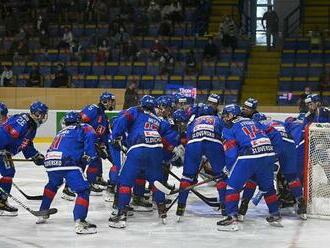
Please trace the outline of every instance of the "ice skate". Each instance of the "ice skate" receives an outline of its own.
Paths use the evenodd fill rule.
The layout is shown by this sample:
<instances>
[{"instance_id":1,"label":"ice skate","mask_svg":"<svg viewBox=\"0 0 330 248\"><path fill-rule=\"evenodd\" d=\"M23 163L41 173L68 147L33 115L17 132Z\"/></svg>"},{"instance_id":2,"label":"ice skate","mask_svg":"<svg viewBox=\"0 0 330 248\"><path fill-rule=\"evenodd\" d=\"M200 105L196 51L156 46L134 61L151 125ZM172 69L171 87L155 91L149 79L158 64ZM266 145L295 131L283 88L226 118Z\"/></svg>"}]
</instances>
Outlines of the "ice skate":
<instances>
[{"instance_id":1,"label":"ice skate","mask_svg":"<svg viewBox=\"0 0 330 248\"><path fill-rule=\"evenodd\" d=\"M162 223L165 224L166 224L167 213L166 210L166 204L164 203L160 203L157 205L158 209L158 214L161 219L162 219Z\"/></svg>"},{"instance_id":2,"label":"ice skate","mask_svg":"<svg viewBox=\"0 0 330 248\"><path fill-rule=\"evenodd\" d=\"M222 231L228 231L232 232L240 230L239 229L237 218L238 217L232 216L227 216L227 217L217 222L217 230Z\"/></svg>"},{"instance_id":3,"label":"ice skate","mask_svg":"<svg viewBox=\"0 0 330 248\"><path fill-rule=\"evenodd\" d=\"M296 212L300 219L305 220L307 220L306 207L306 206L305 202L303 198L299 198L301 199L298 199L296 206Z\"/></svg>"},{"instance_id":4,"label":"ice skate","mask_svg":"<svg viewBox=\"0 0 330 248\"><path fill-rule=\"evenodd\" d=\"M185 204L178 203L177 208L176 214L177 216L177 222L180 222L182 220L182 216L184 216L184 214L186 206Z\"/></svg>"},{"instance_id":5,"label":"ice skate","mask_svg":"<svg viewBox=\"0 0 330 248\"><path fill-rule=\"evenodd\" d=\"M42 224L46 223L50 216L48 215L43 216L38 217L37 221L36 219L36 224Z\"/></svg>"},{"instance_id":6,"label":"ice skate","mask_svg":"<svg viewBox=\"0 0 330 248\"><path fill-rule=\"evenodd\" d=\"M99 196L103 195L103 189L100 188L99 185L95 184L91 184L90 187L90 195L93 196Z\"/></svg>"},{"instance_id":7,"label":"ice skate","mask_svg":"<svg viewBox=\"0 0 330 248\"><path fill-rule=\"evenodd\" d=\"M74 192L71 191L69 187L64 187L64 189L63 189L61 198L66 200L69 201L74 201L76 196Z\"/></svg>"},{"instance_id":8,"label":"ice skate","mask_svg":"<svg viewBox=\"0 0 330 248\"><path fill-rule=\"evenodd\" d=\"M281 216L278 214L273 214L275 215L271 215L267 217L266 216L266 221L272 226L279 227L283 227L283 225L281 223Z\"/></svg>"},{"instance_id":9,"label":"ice skate","mask_svg":"<svg viewBox=\"0 0 330 248\"><path fill-rule=\"evenodd\" d=\"M97 228L95 224L92 224L84 220L77 220L75 224L75 232L78 234L93 234L97 233Z\"/></svg>"},{"instance_id":10,"label":"ice skate","mask_svg":"<svg viewBox=\"0 0 330 248\"><path fill-rule=\"evenodd\" d=\"M102 178L104 177L97 177L96 180L95 184L97 184L99 188L103 190L107 189L108 183Z\"/></svg>"},{"instance_id":11,"label":"ice skate","mask_svg":"<svg viewBox=\"0 0 330 248\"><path fill-rule=\"evenodd\" d=\"M8 203L7 199L1 199L0 202L0 216L17 216L18 214L18 209L12 206Z\"/></svg>"},{"instance_id":12,"label":"ice skate","mask_svg":"<svg viewBox=\"0 0 330 248\"><path fill-rule=\"evenodd\" d=\"M126 226L127 216L126 218L126 213L124 213L124 211L119 210L116 216L111 216L109 219L109 227L116 228L125 228Z\"/></svg>"},{"instance_id":13,"label":"ice skate","mask_svg":"<svg viewBox=\"0 0 330 248\"><path fill-rule=\"evenodd\" d=\"M144 197L137 196L133 196L132 207L133 205L134 211L139 212L149 212L153 211L153 207L152 203L148 202Z\"/></svg>"},{"instance_id":14,"label":"ice skate","mask_svg":"<svg viewBox=\"0 0 330 248\"><path fill-rule=\"evenodd\" d=\"M130 206L126 206L125 209L126 215L129 216L129 217L134 215L134 208ZM113 206L111 214L112 216L116 216L117 215L119 211L117 206Z\"/></svg>"},{"instance_id":15,"label":"ice skate","mask_svg":"<svg viewBox=\"0 0 330 248\"><path fill-rule=\"evenodd\" d=\"M105 202L113 202L114 200L115 194L115 190L116 186L114 185L108 185L106 190L105 191L105 199L104 197Z\"/></svg>"},{"instance_id":16,"label":"ice skate","mask_svg":"<svg viewBox=\"0 0 330 248\"><path fill-rule=\"evenodd\" d=\"M243 199L241 202L238 213L238 221L243 222L248 209L249 204L249 200L247 199Z\"/></svg>"}]
</instances>

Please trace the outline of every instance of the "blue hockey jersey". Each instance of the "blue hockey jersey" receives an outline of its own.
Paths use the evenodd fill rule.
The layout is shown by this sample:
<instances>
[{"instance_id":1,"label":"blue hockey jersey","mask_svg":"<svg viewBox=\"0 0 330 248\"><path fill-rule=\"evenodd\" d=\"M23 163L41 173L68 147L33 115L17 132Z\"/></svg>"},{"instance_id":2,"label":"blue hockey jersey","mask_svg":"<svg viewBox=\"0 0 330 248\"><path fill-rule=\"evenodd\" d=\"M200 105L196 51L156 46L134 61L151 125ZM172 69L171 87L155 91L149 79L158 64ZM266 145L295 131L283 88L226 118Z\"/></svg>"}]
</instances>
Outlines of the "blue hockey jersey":
<instances>
[{"instance_id":1,"label":"blue hockey jersey","mask_svg":"<svg viewBox=\"0 0 330 248\"><path fill-rule=\"evenodd\" d=\"M0 127L0 150L6 150L10 152L10 153L14 155L22 151L25 157L28 158L32 157L38 153L34 146L33 141L36 135L37 125L33 119L26 112L21 114L16 114L12 116L4 123Z\"/></svg>"},{"instance_id":2,"label":"blue hockey jersey","mask_svg":"<svg viewBox=\"0 0 330 248\"><path fill-rule=\"evenodd\" d=\"M109 121L102 106L94 104L90 105L88 105L82 109L81 114L80 112L82 122L91 125L94 129L96 133L99 142L104 143L102 144L107 144L109 133Z\"/></svg>"},{"instance_id":3,"label":"blue hockey jersey","mask_svg":"<svg viewBox=\"0 0 330 248\"><path fill-rule=\"evenodd\" d=\"M265 132L265 127L259 123L247 118L239 117L233 121L231 125L225 125L223 131L224 145L226 164L227 169L230 169L233 165L238 157L239 156L246 159L250 159L269 156L274 156L275 154L273 147L269 138Z\"/></svg>"},{"instance_id":4,"label":"blue hockey jersey","mask_svg":"<svg viewBox=\"0 0 330 248\"><path fill-rule=\"evenodd\" d=\"M83 164L82 157L86 154L92 162L97 156L95 148L95 143L97 138L94 129L90 125L86 124L79 124L77 125L71 125L64 128L58 132L51 145L47 152L44 164L48 171L61 170L67 170L83 168L86 164Z\"/></svg>"},{"instance_id":5,"label":"blue hockey jersey","mask_svg":"<svg viewBox=\"0 0 330 248\"><path fill-rule=\"evenodd\" d=\"M214 142L221 143L221 141L220 141L223 128L223 121L217 116L209 115L205 115L203 116L197 117L193 122L188 125L187 130L187 134L188 144L191 143L206 140Z\"/></svg>"},{"instance_id":6,"label":"blue hockey jersey","mask_svg":"<svg viewBox=\"0 0 330 248\"><path fill-rule=\"evenodd\" d=\"M139 107L132 107L123 113L123 115L118 118L114 124L112 132L112 139L116 139L123 136L127 132L127 136L126 140L129 150L138 147L163 147L163 144L165 149L172 150L173 148L171 144L167 140L165 137L171 132L171 127L169 123L163 121L153 113L146 111Z\"/></svg>"}]
</instances>

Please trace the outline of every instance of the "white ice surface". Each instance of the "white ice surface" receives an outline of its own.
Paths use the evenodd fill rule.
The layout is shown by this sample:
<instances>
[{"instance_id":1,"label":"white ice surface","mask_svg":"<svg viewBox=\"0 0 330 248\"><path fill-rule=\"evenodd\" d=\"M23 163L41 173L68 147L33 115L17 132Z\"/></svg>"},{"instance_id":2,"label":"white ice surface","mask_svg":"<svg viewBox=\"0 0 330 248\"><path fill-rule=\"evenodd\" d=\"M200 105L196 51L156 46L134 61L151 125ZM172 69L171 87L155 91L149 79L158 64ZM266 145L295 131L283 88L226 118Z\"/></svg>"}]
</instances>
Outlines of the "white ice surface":
<instances>
[{"instance_id":1,"label":"white ice surface","mask_svg":"<svg viewBox=\"0 0 330 248\"><path fill-rule=\"evenodd\" d=\"M91 196L88 220L98 225L98 233L94 235L79 236L75 234L74 229L72 212L74 203L66 201L60 198L60 189L51 207L57 207L59 212L51 217L50 221L46 224L40 225L35 225L35 217L23 209L19 207L19 215L15 217L0 217L0 248L25 247L75 247L79 248L90 247L123 247L128 248L137 247L141 248L152 247L188 248L221 247L264 247L268 248L275 247L288 247L292 248L299 247L316 247L323 248L330 247L330 221L310 219L306 221L300 221L294 216L283 215L283 228L270 227L266 222L267 208L262 201L258 207L251 208L248 212L246 221L240 226L244 229L234 233L216 231L216 223L219 218L219 213L206 205L190 193L186 214L182 223L176 223L175 211L176 205L170 210L166 225L161 224L156 213L137 213L128 220L126 229L113 229L108 227L108 221L110 210L110 203L105 203L102 196ZM38 167L29 162L16 163L16 176L14 181L27 193L31 195L41 194L47 181L47 176L43 167ZM13 187L12 194L34 209L38 209L41 201L28 201ZM208 196L216 196L216 190L208 186L202 186L197 189ZM36 144L43 153L48 145L44 144ZM109 166L104 164L104 174L108 173ZM180 175L180 170L175 172ZM16 206L14 202L10 202Z\"/></svg>"}]
</instances>

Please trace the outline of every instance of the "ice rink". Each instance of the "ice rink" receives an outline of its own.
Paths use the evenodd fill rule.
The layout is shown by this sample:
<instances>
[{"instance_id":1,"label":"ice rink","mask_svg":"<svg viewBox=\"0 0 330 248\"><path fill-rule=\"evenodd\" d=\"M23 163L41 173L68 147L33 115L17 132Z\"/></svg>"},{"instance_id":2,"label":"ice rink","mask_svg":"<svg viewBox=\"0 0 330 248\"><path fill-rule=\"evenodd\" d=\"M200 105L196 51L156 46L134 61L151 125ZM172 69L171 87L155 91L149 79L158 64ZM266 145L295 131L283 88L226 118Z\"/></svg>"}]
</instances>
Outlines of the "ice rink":
<instances>
[{"instance_id":1,"label":"ice rink","mask_svg":"<svg viewBox=\"0 0 330 248\"><path fill-rule=\"evenodd\" d=\"M52 205L59 210L57 214L52 216L47 224L35 225L36 218L19 206L19 215L15 217L0 217L0 248L25 247L124 247L130 248L161 247L179 248L228 247L264 247L268 248L275 247L288 247L292 248L301 247L314 247L325 248L330 246L330 221L311 219L304 221L299 220L293 215L283 215L283 228L270 227L266 222L267 208L263 202L249 210L245 222L241 226L242 230L234 233L216 231L216 223L219 219L219 213L202 202L192 194L190 194L186 214L182 222L177 224L175 215L176 205L169 212L166 225L162 225L155 210L153 213L136 213L128 220L126 229L113 229L108 227L108 220L111 209L110 204L105 202L103 196L91 196L88 220L98 226L98 234L81 236L75 234L72 212L74 203L66 201L60 198L61 188ZM43 167L38 167L30 162L18 162L16 166L16 176L14 181L22 190L31 195L41 194L47 181L47 175ZM12 194L34 209L38 209L41 201L28 201L13 187ZM216 196L216 190L208 186L201 186L197 190L210 196ZM49 144L36 144L40 151L45 152ZM104 171L106 179L109 168L108 164L104 164ZM180 170L176 170L177 174L181 175ZM11 205L18 205L11 201Z\"/></svg>"}]
</instances>

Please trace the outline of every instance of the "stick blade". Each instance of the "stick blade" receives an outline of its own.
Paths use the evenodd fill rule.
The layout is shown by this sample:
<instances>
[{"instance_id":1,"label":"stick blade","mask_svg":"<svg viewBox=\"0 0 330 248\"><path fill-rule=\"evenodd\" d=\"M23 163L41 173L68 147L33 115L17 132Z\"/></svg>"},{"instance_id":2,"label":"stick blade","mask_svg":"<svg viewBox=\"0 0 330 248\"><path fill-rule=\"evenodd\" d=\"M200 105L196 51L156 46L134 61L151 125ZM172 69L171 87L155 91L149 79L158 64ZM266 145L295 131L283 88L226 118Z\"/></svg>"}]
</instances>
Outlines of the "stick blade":
<instances>
[{"instance_id":1,"label":"stick blade","mask_svg":"<svg viewBox=\"0 0 330 248\"><path fill-rule=\"evenodd\" d=\"M52 209L47 210L33 211L33 213L34 215L39 217L40 216L46 216L55 214L59 211L55 208L50 208Z\"/></svg>"},{"instance_id":2,"label":"stick blade","mask_svg":"<svg viewBox=\"0 0 330 248\"><path fill-rule=\"evenodd\" d=\"M171 192L171 190L169 189L161 183L159 181L155 181L154 184L155 187L160 191L166 194L167 195L169 195Z\"/></svg>"}]
</instances>

